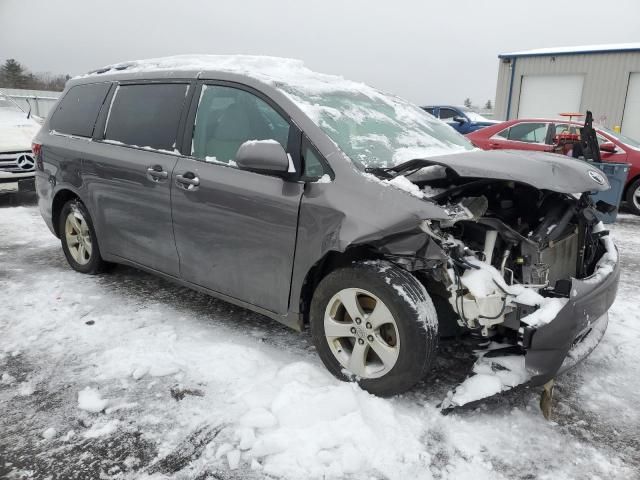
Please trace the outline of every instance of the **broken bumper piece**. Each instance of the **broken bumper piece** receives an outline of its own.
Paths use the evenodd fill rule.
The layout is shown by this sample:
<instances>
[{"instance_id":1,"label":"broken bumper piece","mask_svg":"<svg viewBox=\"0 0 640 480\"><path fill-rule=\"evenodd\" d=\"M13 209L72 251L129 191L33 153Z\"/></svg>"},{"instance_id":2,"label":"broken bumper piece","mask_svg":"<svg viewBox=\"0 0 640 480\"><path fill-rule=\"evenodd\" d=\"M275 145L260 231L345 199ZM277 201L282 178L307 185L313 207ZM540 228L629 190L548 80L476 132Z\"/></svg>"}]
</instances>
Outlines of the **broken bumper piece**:
<instances>
[{"instance_id":1,"label":"broken bumper piece","mask_svg":"<svg viewBox=\"0 0 640 480\"><path fill-rule=\"evenodd\" d=\"M620 274L619 262L616 263L611 272L603 278L595 276L581 280L572 279L571 297L551 323L535 328L526 328L523 337L523 346L526 350L525 363L527 371L531 374L530 384L535 385L542 385L559 374L574 366L591 353L603 337L608 321L608 311L616 296Z\"/></svg>"},{"instance_id":2,"label":"broken bumper piece","mask_svg":"<svg viewBox=\"0 0 640 480\"><path fill-rule=\"evenodd\" d=\"M616 296L620 274L619 260L607 275L596 275L582 280L572 279L571 296L567 303L549 323L535 327L525 327L522 338L522 345L526 355L510 355L498 356L500 349L481 353L473 368L473 374L449 393L441 406L443 410L449 410L511 389L519 385L539 386L543 385L574 366L589 355L603 338L608 322L608 311Z\"/></svg>"}]
</instances>

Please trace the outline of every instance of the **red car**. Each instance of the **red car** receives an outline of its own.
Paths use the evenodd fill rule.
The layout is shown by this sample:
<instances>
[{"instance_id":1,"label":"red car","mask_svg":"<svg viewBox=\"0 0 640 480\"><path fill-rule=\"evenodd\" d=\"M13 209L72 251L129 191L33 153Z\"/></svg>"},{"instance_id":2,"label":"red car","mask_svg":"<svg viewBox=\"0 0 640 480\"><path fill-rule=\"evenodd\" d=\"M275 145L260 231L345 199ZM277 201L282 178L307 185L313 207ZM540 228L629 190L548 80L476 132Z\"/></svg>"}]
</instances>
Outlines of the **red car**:
<instances>
[{"instance_id":1,"label":"red car","mask_svg":"<svg viewBox=\"0 0 640 480\"><path fill-rule=\"evenodd\" d=\"M583 125L577 122L545 119L518 119L504 122L475 131L465 136L478 147L486 150L499 149L533 150L547 152L553 152L556 137L561 134L577 134ZM602 160L606 162L616 162L627 163L631 165L623 196L631 210L640 216L640 142L599 126L594 126L600 147Z\"/></svg>"}]
</instances>

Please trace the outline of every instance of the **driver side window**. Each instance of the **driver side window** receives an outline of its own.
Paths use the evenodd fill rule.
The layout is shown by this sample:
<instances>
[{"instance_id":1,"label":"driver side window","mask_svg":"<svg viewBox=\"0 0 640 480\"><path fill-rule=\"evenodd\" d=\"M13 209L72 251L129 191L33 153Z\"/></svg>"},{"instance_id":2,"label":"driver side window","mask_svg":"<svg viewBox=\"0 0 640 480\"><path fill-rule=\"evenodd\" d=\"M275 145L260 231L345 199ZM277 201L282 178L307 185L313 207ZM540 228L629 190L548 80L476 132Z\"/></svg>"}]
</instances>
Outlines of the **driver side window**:
<instances>
[{"instance_id":1,"label":"driver side window","mask_svg":"<svg viewBox=\"0 0 640 480\"><path fill-rule=\"evenodd\" d=\"M452 120L454 117L461 116L459 113L454 110L447 108L440 108L439 113L439 118L442 120Z\"/></svg>"},{"instance_id":2,"label":"driver side window","mask_svg":"<svg viewBox=\"0 0 640 480\"><path fill-rule=\"evenodd\" d=\"M234 160L239 147L248 140L276 140L286 151L290 125L281 115L266 102L252 93L237 88L217 85L203 85L198 106L193 132L191 153L195 157L210 162L235 166Z\"/></svg>"}]
</instances>

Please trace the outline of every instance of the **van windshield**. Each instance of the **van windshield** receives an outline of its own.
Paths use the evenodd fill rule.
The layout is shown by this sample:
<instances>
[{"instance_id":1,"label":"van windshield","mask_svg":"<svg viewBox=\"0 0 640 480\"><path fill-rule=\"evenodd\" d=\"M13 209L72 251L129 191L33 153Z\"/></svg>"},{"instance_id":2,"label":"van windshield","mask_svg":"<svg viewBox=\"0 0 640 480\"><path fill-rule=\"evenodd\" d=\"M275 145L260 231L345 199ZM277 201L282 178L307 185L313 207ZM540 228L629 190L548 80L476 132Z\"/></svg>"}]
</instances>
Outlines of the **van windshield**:
<instances>
[{"instance_id":1,"label":"van windshield","mask_svg":"<svg viewBox=\"0 0 640 480\"><path fill-rule=\"evenodd\" d=\"M404 100L369 89L366 93L354 91L308 91L288 85L281 85L281 89L321 128L356 165L363 169L369 167L390 167L411 159L424 158L473 150L473 145L465 138L449 126L433 117L420 108Z\"/></svg>"}]
</instances>

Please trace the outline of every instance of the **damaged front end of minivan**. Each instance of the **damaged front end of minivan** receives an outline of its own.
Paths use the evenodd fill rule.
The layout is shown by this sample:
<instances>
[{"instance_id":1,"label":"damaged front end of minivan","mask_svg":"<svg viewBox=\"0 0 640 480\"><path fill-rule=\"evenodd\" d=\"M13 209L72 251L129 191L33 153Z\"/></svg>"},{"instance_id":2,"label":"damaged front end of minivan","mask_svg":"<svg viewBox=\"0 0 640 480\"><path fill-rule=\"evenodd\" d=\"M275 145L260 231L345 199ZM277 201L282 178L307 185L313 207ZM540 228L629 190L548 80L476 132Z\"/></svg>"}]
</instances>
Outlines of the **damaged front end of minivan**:
<instances>
[{"instance_id":1,"label":"damaged front end of minivan","mask_svg":"<svg viewBox=\"0 0 640 480\"><path fill-rule=\"evenodd\" d=\"M443 401L443 408L460 406L523 384L543 385L588 355L604 335L608 319L607 312L615 298L619 277L618 252L608 232L598 218L597 211L608 206L593 203L589 192L609 188L606 179L585 163L537 157L529 159L540 161L538 167L515 160L502 153L488 158L488 164L466 162L465 156L415 161L384 171L372 172L388 181L407 171L406 177L424 193L426 201L439 205L447 214L447 220L423 220L419 228L429 237L414 257L398 255L393 259L422 276L430 291L445 298L459 327L471 332L484 343L470 376Z\"/></svg>"}]
</instances>

